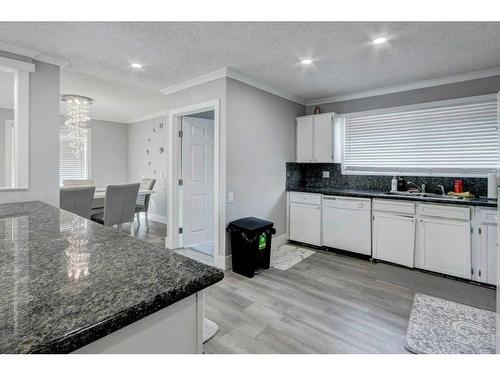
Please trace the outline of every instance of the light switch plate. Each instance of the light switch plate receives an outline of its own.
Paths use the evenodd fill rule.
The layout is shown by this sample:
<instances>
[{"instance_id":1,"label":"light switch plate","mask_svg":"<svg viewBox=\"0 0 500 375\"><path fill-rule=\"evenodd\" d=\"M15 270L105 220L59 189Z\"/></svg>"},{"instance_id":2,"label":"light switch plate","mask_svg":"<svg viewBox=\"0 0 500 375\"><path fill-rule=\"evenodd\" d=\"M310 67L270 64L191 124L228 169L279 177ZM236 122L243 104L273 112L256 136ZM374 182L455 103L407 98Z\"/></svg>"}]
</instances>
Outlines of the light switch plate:
<instances>
[{"instance_id":1,"label":"light switch plate","mask_svg":"<svg viewBox=\"0 0 500 375\"><path fill-rule=\"evenodd\" d=\"M234 201L234 194L233 192L229 192L228 195L228 203L233 203Z\"/></svg>"},{"instance_id":2,"label":"light switch plate","mask_svg":"<svg viewBox=\"0 0 500 375\"><path fill-rule=\"evenodd\" d=\"M329 178L330 176L330 175L329 171L323 171L322 173L322 177L325 178Z\"/></svg>"}]
</instances>

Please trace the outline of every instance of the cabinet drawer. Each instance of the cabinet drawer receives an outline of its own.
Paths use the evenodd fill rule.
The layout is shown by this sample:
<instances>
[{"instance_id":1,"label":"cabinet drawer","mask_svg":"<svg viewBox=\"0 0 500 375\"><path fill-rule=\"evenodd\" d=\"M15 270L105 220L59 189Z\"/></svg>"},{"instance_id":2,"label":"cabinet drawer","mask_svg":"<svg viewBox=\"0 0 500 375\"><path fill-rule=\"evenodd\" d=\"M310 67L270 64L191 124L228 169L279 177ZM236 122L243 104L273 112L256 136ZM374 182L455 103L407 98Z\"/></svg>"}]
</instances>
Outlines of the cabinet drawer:
<instances>
[{"instance_id":1,"label":"cabinet drawer","mask_svg":"<svg viewBox=\"0 0 500 375\"><path fill-rule=\"evenodd\" d=\"M409 202L399 202L391 200L375 199L373 201L373 211L381 211L390 212L413 216L415 213L415 203Z\"/></svg>"},{"instance_id":2,"label":"cabinet drawer","mask_svg":"<svg viewBox=\"0 0 500 375\"><path fill-rule=\"evenodd\" d=\"M464 220L469 221L471 216L469 207L462 207L450 206L427 204L419 204L417 210L420 216L424 216L444 218L455 219L460 220Z\"/></svg>"},{"instance_id":3,"label":"cabinet drawer","mask_svg":"<svg viewBox=\"0 0 500 375\"><path fill-rule=\"evenodd\" d=\"M322 204L321 203L321 195L316 194L300 193L290 193L290 202L299 203L318 205Z\"/></svg>"},{"instance_id":4,"label":"cabinet drawer","mask_svg":"<svg viewBox=\"0 0 500 375\"><path fill-rule=\"evenodd\" d=\"M484 224L497 224L497 214L496 210L484 210L484 209L480 211L480 222Z\"/></svg>"}]
</instances>

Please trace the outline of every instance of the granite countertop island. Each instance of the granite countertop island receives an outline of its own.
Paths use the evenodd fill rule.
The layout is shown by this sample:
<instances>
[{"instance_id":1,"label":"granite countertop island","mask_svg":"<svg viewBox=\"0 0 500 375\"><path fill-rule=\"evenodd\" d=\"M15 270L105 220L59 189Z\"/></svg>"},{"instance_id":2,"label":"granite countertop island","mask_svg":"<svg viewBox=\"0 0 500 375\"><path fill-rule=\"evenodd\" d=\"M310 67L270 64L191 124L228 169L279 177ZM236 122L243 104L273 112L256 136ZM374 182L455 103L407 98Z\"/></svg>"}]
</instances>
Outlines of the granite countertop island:
<instances>
[{"instance_id":1,"label":"granite countertop island","mask_svg":"<svg viewBox=\"0 0 500 375\"><path fill-rule=\"evenodd\" d=\"M497 200L495 199L480 198L470 199L445 199L429 197L421 197L398 195L391 195L386 192L367 190L344 189L340 189L324 187L320 188L310 187L300 187L287 190L293 192L301 192L327 195L331 195L366 198L378 198L400 200L408 200L413 201L434 203L459 205L476 206L496 208L497 206Z\"/></svg>"},{"instance_id":2,"label":"granite countertop island","mask_svg":"<svg viewBox=\"0 0 500 375\"><path fill-rule=\"evenodd\" d=\"M153 245L41 202L31 202L0 204L0 353L64 353L71 352L188 297L221 280L224 276L222 271L187 258L162 247Z\"/></svg>"}]
</instances>

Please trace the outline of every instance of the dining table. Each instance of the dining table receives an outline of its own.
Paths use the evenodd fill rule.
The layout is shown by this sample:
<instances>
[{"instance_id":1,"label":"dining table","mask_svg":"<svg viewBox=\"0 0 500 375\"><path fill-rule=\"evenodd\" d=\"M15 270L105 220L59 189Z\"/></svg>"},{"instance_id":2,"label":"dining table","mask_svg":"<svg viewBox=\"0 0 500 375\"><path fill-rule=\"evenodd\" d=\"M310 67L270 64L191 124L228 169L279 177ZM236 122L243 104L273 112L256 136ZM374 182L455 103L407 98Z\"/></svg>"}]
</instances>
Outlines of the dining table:
<instances>
[{"instance_id":1,"label":"dining table","mask_svg":"<svg viewBox=\"0 0 500 375\"><path fill-rule=\"evenodd\" d=\"M106 188L96 188L92 205L92 210L94 210L103 209L105 200ZM142 195L145 196L153 194L156 191L152 190L144 189L139 189L138 195Z\"/></svg>"}]
</instances>

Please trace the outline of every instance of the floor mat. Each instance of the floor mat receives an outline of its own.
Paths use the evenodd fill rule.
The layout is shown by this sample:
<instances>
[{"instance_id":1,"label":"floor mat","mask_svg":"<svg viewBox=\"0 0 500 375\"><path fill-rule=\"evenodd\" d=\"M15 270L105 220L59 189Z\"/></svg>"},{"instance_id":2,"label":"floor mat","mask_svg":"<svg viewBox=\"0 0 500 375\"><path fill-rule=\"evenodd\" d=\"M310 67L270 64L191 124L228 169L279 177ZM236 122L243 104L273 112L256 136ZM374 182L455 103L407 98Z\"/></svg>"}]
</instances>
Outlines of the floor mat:
<instances>
[{"instance_id":1,"label":"floor mat","mask_svg":"<svg viewBox=\"0 0 500 375\"><path fill-rule=\"evenodd\" d=\"M419 354L495 354L495 336L496 318L494 312L489 311L422 294L416 293L414 299L408 325L405 348L411 352Z\"/></svg>"},{"instance_id":2,"label":"floor mat","mask_svg":"<svg viewBox=\"0 0 500 375\"><path fill-rule=\"evenodd\" d=\"M271 252L271 265L272 267L283 271L288 269L293 266L315 253L315 251L308 249L286 244Z\"/></svg>"},{"instance_id":3,"label":"floor mat","mask_svg":"<svg viewBox=\"0 0 500 375\"><path fill-rule=\"evenodd\" d=\"M211 339L219 330L219 326L214 322L206 318L204 318L203 323L203 343L204 343Z\"/></svg>"}]
</instances>

